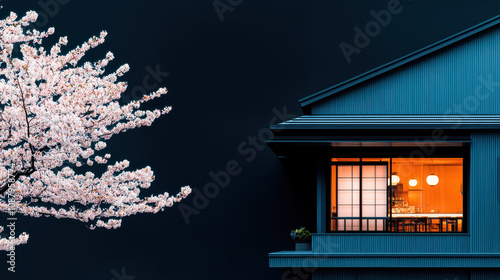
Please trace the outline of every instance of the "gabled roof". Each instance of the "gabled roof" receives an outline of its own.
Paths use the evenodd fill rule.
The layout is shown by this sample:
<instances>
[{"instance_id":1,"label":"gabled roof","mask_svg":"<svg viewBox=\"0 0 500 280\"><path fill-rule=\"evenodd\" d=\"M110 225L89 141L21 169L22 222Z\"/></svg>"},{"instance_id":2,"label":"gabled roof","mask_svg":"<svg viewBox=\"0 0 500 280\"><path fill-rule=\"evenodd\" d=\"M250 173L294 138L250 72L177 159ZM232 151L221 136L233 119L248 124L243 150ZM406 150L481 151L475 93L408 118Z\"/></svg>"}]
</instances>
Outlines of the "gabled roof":
<instances>
[{"instance_id":1,"label":"gabled roof","mask_svg":"<svg viewBox=\"0 0 500 280\"><path fill-rule=\"evenodd\" d=\"M299 101L302 107L308 106L320 100L362 83L408 63L416 60L467 38L500 24L500 15L495 17L463 31L419 50L402 57L386 64L371 70L353 78L321 91L304 98Z\"/></svg>"}]
</instances>

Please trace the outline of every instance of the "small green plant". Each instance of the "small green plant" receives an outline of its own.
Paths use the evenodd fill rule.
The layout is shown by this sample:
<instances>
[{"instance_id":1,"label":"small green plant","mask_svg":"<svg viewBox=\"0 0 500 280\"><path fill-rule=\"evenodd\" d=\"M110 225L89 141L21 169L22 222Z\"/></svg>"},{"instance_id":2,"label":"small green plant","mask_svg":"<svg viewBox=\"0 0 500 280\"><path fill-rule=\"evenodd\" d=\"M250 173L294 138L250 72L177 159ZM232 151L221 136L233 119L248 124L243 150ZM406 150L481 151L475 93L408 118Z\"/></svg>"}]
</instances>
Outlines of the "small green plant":
<instances>
[{"instance_id":1,"label":"small green plant","mask_svg":"<svg viewBox=\"0 0 500 280\"><path fill-rule=\"evenodd\" d=\"M290 232L291 238L295 241L307 241L311 239L311 234L305 227L301 227L301 228L293 230Z\"/></svg>"}]
</instances>

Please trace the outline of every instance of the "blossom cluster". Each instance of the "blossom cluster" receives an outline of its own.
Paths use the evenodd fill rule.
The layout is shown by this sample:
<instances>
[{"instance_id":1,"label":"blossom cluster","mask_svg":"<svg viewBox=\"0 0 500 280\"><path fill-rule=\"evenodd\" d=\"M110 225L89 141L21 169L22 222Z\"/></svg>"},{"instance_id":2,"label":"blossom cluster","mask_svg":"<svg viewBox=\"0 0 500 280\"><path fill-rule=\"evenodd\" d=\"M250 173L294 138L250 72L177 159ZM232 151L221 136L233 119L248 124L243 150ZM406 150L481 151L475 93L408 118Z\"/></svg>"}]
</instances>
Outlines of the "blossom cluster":
<instances>
[{"instance_id":1,"label":"blossom cluster","mask_svg":"<svg viewBox=\"0 0 500 280\"><path fill-rule=\"evenodd\" d=\"M129 171L129 162L125 160L108 165L111 154L100 154L106 147L106 143L112 136L138 127L149 126L159 117L170 112L171 106L153 110L141 110L141 105L166 94L167 90L163 88L123 105L119 103L120 96L127 90L127 84L117 80L129 70L129 66L125 64L112 73L105 72L105 67L115 58L111 52L96 62L82 62L85 53L103 43L107 34L103 32L64 54L62 50L68 43L67 37L62 37L48 51L41 46L43 39L54 33L53 27L44 32L36 30L25 30L30 23L36 21L37 14L31 11L19 20L14 13L0 22L0 211L5 213L13 206L17 213L33 217L49 216L74 219L87 223L92 230L96 227L115 228L120 226L123 217L141 213L155 213L178 202L191 193L190 186L183 187L178 194L172 196L167 193L140 198L140 189L150 187L155 177L150 167ZM16 200L8 205L6 200L1 199L8 187L7 178L17 178L14 184ZM107 170L99 175L89 172L82 174L78 172L84 166L107 165ZM17 244L25 243L29 235L21 235ZM13 56L14 48L19 48L22 56ZM5 248L6 240L0 238L0 249Z\"/></svg>"},{"instance_id":2,"label":"blossom cluster","mask_svg":"<svg viewBox=\"0 0 500 280\"><path fill-rule=\"evenodd\" d=\"M18 238L0 238L0 251L10 251L14 247L22 244L26 244L29 237L28 233L23 232ZM0 228L0 233L2 233L4 229L1 225Z\"/></svg>"}]
</instances>

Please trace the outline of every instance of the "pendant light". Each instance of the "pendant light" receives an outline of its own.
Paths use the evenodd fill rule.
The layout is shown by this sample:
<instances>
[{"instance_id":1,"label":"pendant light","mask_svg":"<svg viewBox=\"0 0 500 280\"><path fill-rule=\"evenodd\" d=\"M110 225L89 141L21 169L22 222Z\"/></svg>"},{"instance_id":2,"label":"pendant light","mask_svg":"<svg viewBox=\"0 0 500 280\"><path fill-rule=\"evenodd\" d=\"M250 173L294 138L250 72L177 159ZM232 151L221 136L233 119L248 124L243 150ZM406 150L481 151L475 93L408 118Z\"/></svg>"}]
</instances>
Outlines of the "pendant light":
<instances>
[{"instance_id":1,"label":"pendant light","mask_svg":"<svg viewBox=\"0 0 500 280\"><path fill-rule=\"evenodd\" d=\"M411 178L413 179L410 179L409 184L411 187L415 187L418 183L418 182L415 178Z\"/></svg>"},{"instance_id":2,"label":"pendant light","mask_svg":"<svg viewBox=\"0 0 500 280\"><path fill-rule=\"evenodd\" d=\"M418 183L418 181L413 177L409 180L409 184L411 187L415 187ZM412 163L411 173L413 176L414 164L414 163Z\"/></svg>"},{"instance_id":3,"label":"pendant light","mask_svg":"<svg viewBox=\"0 0 500 280\"><path fill-rule=\"evenodd\" d=\"M398 175L397 176L396 172L393 172L391 176L392 186L396 186L399 183L400 179Z\"/></svg>"},{"instance_id":4,"label":"pendant light","mask_svg":"<svg viewBox=\"0 0 500 280\"><path fill-rule=\"evenodd\" d=\"M431 186L434 186L438 184L439 183L439 179L438 176L432 173L426 178L426 182ZM432 162L431 160L431 164L432 166Z\"/></svg>"},{"instance_id":5,"label":"pendant light","mask_svg":"<svg viewBox=\"0 0 500 280\"><path fill-rule=\"evenodd\" d=\"M437 175L431 174L427 177L426 181L430 186L434 186L438 184L439 183L439 179Z\"/></svg>"}]
</instances>

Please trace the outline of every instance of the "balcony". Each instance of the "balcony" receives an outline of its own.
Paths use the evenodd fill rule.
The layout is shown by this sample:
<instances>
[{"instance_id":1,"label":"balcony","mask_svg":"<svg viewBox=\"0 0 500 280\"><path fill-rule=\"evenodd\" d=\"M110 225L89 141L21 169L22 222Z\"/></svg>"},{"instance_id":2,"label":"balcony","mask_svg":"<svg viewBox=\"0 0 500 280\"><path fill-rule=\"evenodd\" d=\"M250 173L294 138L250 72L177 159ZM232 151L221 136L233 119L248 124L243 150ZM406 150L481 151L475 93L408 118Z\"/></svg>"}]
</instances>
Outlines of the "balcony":
<instances>
[{"instance_id":1,"label":"balcony","mask_svg":"<svg viewBox=\"0 0 500 280\"><path fill-rule=\"evenodd\" d=\"M405 234L386 232L378 232L354 233L316 233L312 235L312 251L282 251L269 254L269 267L403 267L500 267L500 253L472 253L470 245L470 234L464 233L411 233Z\"/></svg>"}]
</instances>

